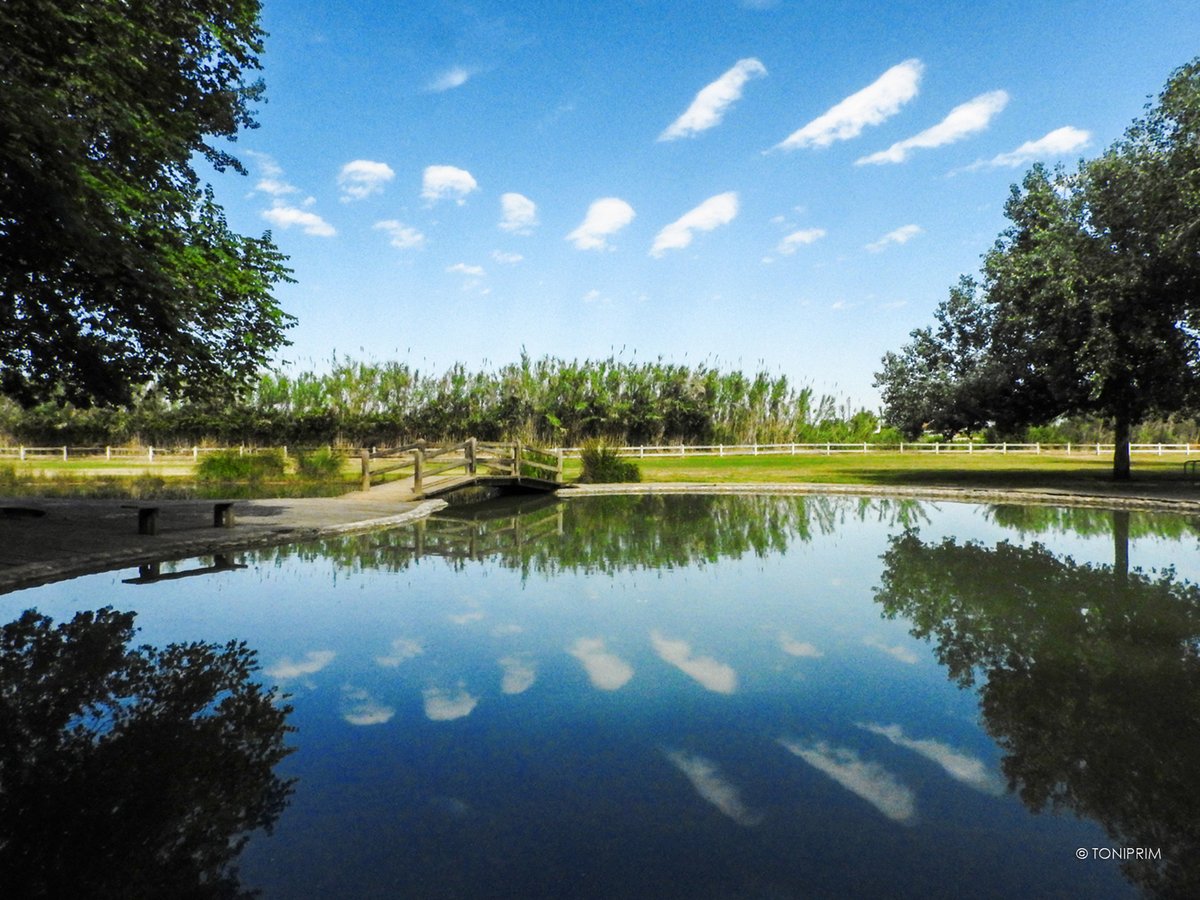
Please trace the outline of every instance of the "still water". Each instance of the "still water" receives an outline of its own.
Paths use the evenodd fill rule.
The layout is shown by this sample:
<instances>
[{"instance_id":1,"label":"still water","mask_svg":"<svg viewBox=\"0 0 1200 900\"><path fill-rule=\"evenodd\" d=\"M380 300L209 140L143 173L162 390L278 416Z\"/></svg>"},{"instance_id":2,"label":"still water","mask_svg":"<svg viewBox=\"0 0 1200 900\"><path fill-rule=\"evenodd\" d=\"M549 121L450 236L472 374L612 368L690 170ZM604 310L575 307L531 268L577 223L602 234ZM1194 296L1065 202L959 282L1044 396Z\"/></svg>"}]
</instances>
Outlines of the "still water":
<instances>
[{"instance_id":1,"label":"still water","mask_svg":"<svg viewBox=\"0 0 1200 900\"><path fill-rule=\"evenodd\" d=\"M79 896L229 895L240 887L271 897L1051 897L1200 896L1200 521L1135 513L826 497L657 496L498 503L452 509L414 527L268 551L99 575L0 597L0 622L15 622L29 608L53 621L8 626L0 657L9 722L0 721L0 876L36 892L76 884ZM109 613L57 632L81 610L134 611L136 636Z\"/></svg>"}]
</instances>

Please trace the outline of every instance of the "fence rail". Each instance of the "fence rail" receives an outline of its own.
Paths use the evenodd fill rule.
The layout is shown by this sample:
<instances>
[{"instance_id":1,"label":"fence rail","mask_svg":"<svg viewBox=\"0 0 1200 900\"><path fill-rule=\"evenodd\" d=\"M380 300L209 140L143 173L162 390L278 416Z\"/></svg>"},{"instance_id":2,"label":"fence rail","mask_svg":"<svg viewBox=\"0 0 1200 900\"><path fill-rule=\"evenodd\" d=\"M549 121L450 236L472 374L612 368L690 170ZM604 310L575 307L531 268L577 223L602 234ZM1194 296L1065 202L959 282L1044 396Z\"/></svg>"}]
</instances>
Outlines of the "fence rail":
<instances>
[{"instance_id":1,"label":"fence rail","mask_svg":"<svg viewBox=\"0 0 1200 900\"><path fill-rule=\"evenodd\" d=\"M1116 446L1111 443L985 443L960 442L878 443L866 442L844 443L795 443L725 445L690 445L686 444L623 446L614 449L623 457L650 458L701 456L739 456L865 454L876 452L925 453L934 454L1019 454L1112 455ZM1194 451L1200 456L1200 444L1130 444L1131 454L1151 455L1182 454L1189 458ZM558 448L565 458L579 458L583 448L577 447Z\"/></svg>"}]
</instances>

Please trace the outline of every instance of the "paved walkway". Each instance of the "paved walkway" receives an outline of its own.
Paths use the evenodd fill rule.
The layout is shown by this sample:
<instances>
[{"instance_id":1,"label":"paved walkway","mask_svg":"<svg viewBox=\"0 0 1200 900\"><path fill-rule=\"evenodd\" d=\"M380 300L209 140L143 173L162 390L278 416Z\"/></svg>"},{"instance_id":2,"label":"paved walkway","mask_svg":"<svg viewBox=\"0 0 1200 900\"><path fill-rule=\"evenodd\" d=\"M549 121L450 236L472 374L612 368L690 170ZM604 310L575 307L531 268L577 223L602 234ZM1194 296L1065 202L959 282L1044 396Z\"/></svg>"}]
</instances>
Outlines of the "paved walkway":
<instances>
[{"instance_id":1,"label":"paved walkway","mask_svg":"<svg viewBox=\"0 0 1200 900\"><path fill-rule=\"evenodd\" d=\"M213 501L149 501L143 504L159 507L157 535L138 535L136 510L122 506L132 501L41 498L0 499L0 593L88 574L160 561L234 550L299 542L337 534L399 526L445 507L445 501L404 502L382 487L365 494L354 493L332 498L277 499L237 501L234 507L236 524L231 528L213 528Z\"/></svg>"}]
</instances>

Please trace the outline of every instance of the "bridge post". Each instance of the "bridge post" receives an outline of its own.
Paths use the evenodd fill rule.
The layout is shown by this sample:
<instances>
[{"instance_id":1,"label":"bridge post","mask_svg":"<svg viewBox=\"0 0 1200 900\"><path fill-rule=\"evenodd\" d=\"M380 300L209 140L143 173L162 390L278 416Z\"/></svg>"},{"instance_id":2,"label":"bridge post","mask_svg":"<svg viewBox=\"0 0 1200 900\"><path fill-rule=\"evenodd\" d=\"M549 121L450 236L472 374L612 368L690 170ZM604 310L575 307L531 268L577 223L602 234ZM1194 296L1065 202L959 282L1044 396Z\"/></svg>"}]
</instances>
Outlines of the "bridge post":
<instances>
[{"instance_id":1,"label":"bridge post","mask_svg":"<svg viewBox=\"0 0 1200 900\"><path fill-rule=\"evenodd\" d=\"M467 460L466 467L468 475L475 475L477 470L476 467L476 439L472 437L467 440L466 445L466 451L465 455Z\"/></svg>"},{"instance_id":2,"label":"bridge post","mask_svg":"<svg viewBox=\"0 0 1200 900\"><path fill-rule=\"evenodd\" d=\"M413 451L414 455L414 493L421 494L425 453L423 448L418 448Z\"/></svg>"},{"instance_id":3,"label":"bridge post","mask_svg":"<svg viewBox=\"0 0 1200 900\"><path fill-rule=\"evenodd\" d=\"M362 470L361 485L361 490L365 492L370 490L371 485L370 464L370 451L366 448L362 448L360 454Z\"/></svg>"},{"instance_id":4,"label":"bridge post","mask_svg":"<svg viewBox=\"0 0 1200 900\"><path fill-rule=\"evenodd\" d=\"M556 448L555 452L556 456L556 482L561 483L563 479L563 452L561 448Z\"/></svg>"},{"instance_id":5,"label":"bridge post","mask_svg":"<svg viewBox=\"0 0 1200 900\"><path fill-rule=\"evenodd\" d=\"M519 441L514 442L513 459L513 475L519 482L521 477L521 442Z\"/></svg>"}]
</instances>

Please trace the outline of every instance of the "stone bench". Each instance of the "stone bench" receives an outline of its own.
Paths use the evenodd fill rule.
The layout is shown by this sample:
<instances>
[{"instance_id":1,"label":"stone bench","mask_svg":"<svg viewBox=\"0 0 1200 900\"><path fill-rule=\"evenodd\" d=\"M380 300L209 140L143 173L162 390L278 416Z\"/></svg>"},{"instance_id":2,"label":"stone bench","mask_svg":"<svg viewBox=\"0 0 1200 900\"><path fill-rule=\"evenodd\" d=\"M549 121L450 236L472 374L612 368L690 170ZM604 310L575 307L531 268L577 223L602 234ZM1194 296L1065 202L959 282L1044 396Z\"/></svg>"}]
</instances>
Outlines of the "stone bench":
<instances>
[{"instance_id":1,"label":"stone bench","mask_svg":"<svg viewBox=\"0 0 1200 900\"><path fill-rule=\"evenodd\" d=\"M122 508L137 510L138 534L143 535L156 535L158 531L158 516L160 509L158 505L138 504L123 504ZM213 505L213 526L229 528L235 524L234 501L215 501Z\"/></svg>"}]
</instances>

